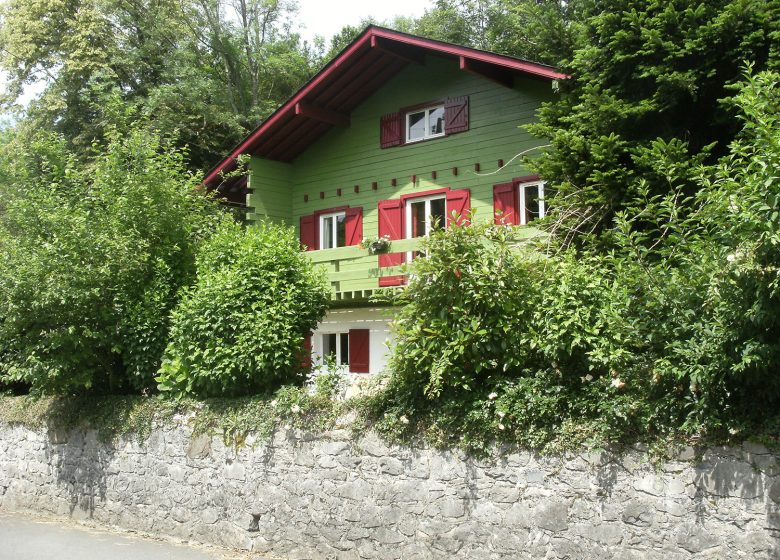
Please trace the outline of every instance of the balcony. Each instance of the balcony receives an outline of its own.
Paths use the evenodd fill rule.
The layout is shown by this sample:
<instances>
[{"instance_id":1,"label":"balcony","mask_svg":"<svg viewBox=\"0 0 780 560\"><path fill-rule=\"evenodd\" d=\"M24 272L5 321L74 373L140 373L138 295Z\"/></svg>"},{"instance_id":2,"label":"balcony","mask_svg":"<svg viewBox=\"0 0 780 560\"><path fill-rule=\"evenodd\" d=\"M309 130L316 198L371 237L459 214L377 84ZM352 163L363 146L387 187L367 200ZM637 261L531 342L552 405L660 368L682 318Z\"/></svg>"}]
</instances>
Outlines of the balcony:
<instances>
[{"instance_id":1,"label":"balcony","mask_svg":"<svg viewBox=\"0 0 780 560\"><path fill-rule=\"evenodd\" d=\"M307 253L314 263L325 267L331 288L331 300L336 307L344 307L365 304L379 288L378 279L382 276L395 276L403 273L402 267L379 268L377 255L370 255L367 250L357 246L312 251ZM418 250L421 238L392 241L390 253L397 253ZM531 239L544 234L534 227L515 227L515 240L519 246Z\"/></svg>"},{"instance_id":2,"label":"balcony","mask_svg":"<svg viewBox=\"0 0 780 560\"><path fill-rule=\"evenodd\" d=\"M379 288L378 280L380 276L393 276L402 274L402 267L379 268L377 255L370 255L367 250L357 246L312 251L307 253L314 263L325 267L331 287L331 301L340 306L358 305L366 302ZM391 253L396 253L417 250L420 238L392 241Z\"/></svg>"}]
</instances>

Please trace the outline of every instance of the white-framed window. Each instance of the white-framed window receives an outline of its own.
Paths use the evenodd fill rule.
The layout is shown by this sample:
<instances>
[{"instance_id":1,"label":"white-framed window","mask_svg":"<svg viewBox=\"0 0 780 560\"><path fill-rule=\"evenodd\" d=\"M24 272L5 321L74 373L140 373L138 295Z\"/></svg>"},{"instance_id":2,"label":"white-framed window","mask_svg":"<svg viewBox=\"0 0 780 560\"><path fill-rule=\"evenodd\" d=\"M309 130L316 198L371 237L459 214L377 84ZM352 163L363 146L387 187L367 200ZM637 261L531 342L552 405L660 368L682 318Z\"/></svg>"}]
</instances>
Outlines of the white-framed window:
<instances>
[{"instance_id":1,"label":"white-framed window","mask_svg":"<svg viewBox=\"0 0 780 560\"><path fill-rule=\"evenodd\" d=\"M424 197L407 199L405 204L406 220L406 238L410 239L420 237L428 236L434 229L446 227L446 196L443 194Z\"/></svg>"},{"instance_id":2,"label":"white-framed window","mask_svg":"<svg viewBox=\"0 0 780 560\"><path fill-rule=\"evenodd\" d=\"M529 183L519 183L519 221L520 225L525 225L534 220L542 218L546 215L544 192L545 183L541 181Z\"/></svg>"},{"instance_id":3,"label":"white-framed window","mask_svg":"<svg viewBox=\"0 0 780 560\"><path fill-rule=\"evenodd\" d=\"M406 238L409 239L428 236L434 229L446 228L446 195L437 195L407 199L405 205L405 210ZM406 260L410 262L419 255L419 251L408 251Z\"/></svg>"},{"instance_id":4,"label":"white-framed window","mask_svg":"<svg viewBox=\"0 0 780 560\"><path fill-rule=\"evenodd\" d=\"M444 125L445 113L444 105L409 111L405 116L405 142L410 143L445 135Z\"/></svg>"},{"instance_id":5,"label":"white-framed window","mask_svg":"<svg viewBox=\"0 0 780 560\"><path fill-rule=\"evenodd\" d=\"M342 332L340 333L324 333L322 336L322 352L323 360L327 360L328 358L335 359L336 364L340 366L349 364L349 332Z\"/></svg>"},{"instance_id":6,"label":"white-framed window","mask_svg":"<svg viewBox=\"0 0 780 560\"><path fill-rule=\"evenodd\" d=\"M335 212L337 213L324 214L319 216L320 245L319 249L328 249L346 246L346 216L345 212Z\"/></svg>"}]
</instances>

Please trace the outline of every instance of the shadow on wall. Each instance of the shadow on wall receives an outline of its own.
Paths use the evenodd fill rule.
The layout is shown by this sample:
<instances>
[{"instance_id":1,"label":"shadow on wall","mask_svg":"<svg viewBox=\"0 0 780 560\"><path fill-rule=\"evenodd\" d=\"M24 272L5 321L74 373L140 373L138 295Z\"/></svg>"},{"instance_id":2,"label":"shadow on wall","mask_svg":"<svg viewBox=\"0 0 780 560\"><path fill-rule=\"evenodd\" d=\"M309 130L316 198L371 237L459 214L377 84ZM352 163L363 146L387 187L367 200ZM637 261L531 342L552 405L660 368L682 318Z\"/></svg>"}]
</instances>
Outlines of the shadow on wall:
<instances>
[{"instance_id":1,"label":"shadow on wall","mask_svg":"<svg viewBox=\"0 0 780 560\"><path fill-rule=\"evenodd\" d=\"M716 512L719 499L736 498L742 500L741 507L746 510L763 511L765 521L762 529L774 537L765 550L753 549L757 553L767 553L769 558L780 558L780 465L772 454L762 445L745 443L741 452L738 448L715 448L707 451L695 465L694 483L696 490L694 498L696 510L696 525L704 526L706 520Z\"/></svg>"},{"instance_id":2,"label":"shadow on wall","mask_svg":"<svg viewBox=\"0 0 780 560\"><path fill-rule=\"evenodd\" d=\"M98 436L95 430L72 429L67 431L51 428L49 433L46 449L48 460L54 471L59 488L65 491L70 516L77 518L93 517L97 501L105 502L107 495L107 468L116 452L114 445L98 441Z\"/></svg>"}]
</instances>

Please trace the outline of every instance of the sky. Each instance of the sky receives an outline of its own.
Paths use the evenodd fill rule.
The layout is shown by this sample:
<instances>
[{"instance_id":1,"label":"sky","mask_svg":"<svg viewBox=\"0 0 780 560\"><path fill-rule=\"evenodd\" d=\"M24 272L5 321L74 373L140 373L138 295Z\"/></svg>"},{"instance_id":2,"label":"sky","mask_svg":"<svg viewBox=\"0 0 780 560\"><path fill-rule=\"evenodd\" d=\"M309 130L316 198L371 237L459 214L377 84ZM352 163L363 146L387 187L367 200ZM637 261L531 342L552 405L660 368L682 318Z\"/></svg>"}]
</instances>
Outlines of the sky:
<instances>
[{"instance_id":1,"label":"sky","mask_svg":"<svg viewBox=\"0 0 780 560\"><path fill-rule=\"evenodd\" d=\"M417 17L422 16L426 8L430 8L432 3L430 0L345 0L328 1L324 0L298 0L300 21L303 26L302 36L310 41L316 34L329 39L345 25L357 25L362 20L370 16L379 21L391 20L395 16Z\"/></svg>"},{"instance_id":2,"label":"sky","mask_svg":"<svg viewBox=\"0 0 780 560\"><path fill-rule=\"evenodd\" d=\"M338 0L334 1L318 0L298 0L301 37L311 42L316 35L322 36L327 41L346 25L357 25L364 19L371 17L380 22L390 20L395 16L418 17L424 14L425 9L431 7L431 0ZM26 88L23 96L18 102L25 106L31 99L39 94L42 89L43 84L35 84ZM4 87L5 76L0 71L0 88ZM1 5L5 0L0 0Z\"/></svg>"}]
</instances>

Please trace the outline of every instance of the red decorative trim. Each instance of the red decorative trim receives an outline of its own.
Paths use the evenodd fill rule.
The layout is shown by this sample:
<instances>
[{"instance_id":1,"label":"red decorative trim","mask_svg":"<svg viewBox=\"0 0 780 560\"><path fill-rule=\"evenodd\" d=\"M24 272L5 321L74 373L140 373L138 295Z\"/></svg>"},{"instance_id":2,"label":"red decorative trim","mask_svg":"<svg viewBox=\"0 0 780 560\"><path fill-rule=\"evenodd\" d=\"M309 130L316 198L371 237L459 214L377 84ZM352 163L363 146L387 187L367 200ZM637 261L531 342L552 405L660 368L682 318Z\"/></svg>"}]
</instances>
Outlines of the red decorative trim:
<instances>
[{"instance_id":1,"label":"red decorative trim","mask_svg":"<svg viewBox=\"0 0 780 560\"><path fill-rule=\"evenodd\" d=\"M539 181L540 179L539 175L529 175L520 177L516 178L513 178L512 182L518 185L522 183L533 182Z\"/></svg>"},{"instance_id":2,"label":"red decorative trim","mask_svg":"<svg viewBox=\"0 0 780 560\"><path fill-rule=\"evenodd\" d=\"M424 191L406 194L399 197L404 202L409 199L424 197L447 193L451 190L450 187L445 187Z\"/></svg>"},{"instance_id":3,"label":"red decorative trim","mask_svg":"<svg viewBox=\"0 0 780 560\"><path fill-rule=\"evenodd\" d=\"M318 220L321 215L347 211L346 210L351 207L348 204L343 206L334 207L321 210L318 210L313 213L313 216Z\"/></svg>"},{"instance_id":4,"label":"red decorative trim","mask_svg":"<svg viewBox=\"0 0 780 560\"><path fill-rule=\"evenodd\" d=\"M407 277L404 275L395 275L391 276L382 276L378 278L378 283L379 287L388 287L405 285L407 282Z\"/></svg>"},{"instance_id":5,"label":"red decorative trim","mask_svg":"<svg viewBox=\"0 0 780 560\"><path fill-rule=\"evenodd\" d=\"M446 103L446 99L439 99L430 101L416 104L400 108L398 112L405 116L407 114L417 110L424 109L437 106L442 106Z\"/></svg>"}]
</instances>

